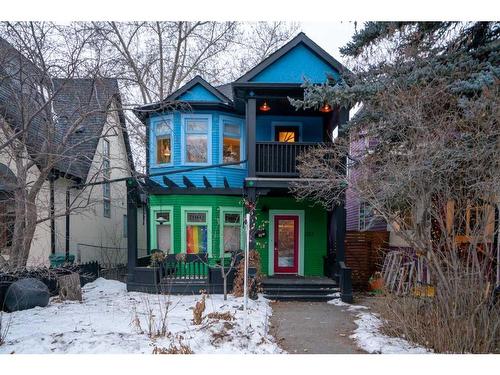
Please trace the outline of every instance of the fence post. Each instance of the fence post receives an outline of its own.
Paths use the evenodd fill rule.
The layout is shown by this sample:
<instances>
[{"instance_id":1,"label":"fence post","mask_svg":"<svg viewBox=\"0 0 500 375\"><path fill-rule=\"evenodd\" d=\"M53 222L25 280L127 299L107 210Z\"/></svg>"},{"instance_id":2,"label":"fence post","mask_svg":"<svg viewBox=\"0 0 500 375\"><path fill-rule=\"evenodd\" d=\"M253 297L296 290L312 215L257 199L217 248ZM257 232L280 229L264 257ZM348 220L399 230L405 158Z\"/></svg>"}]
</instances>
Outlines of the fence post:
<instances>
[{"instance_id":1,"label":"fence post","mask_svg":"<svg viewBox=\"0 0 500 375\"><path fill-rule=\"evenodd\" d=\"M340 285L341 301L347 303L352 303L353 299L352 288L352 270L346 266L344 262L339 262L340 270Z\"/></svg>"}]
</instances>

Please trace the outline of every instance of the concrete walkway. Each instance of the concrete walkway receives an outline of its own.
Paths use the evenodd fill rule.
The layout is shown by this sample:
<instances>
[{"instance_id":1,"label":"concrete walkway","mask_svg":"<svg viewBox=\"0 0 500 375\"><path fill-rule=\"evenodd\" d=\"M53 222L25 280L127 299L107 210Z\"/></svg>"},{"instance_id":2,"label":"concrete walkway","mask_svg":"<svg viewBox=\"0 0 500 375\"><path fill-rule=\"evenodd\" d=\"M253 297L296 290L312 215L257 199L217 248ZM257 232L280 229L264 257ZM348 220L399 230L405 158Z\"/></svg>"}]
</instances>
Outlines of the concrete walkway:
<instances>
[{"instance_id":1,"label":"concrete walkway","mask_svg":"<svg viewBox=\"0 0 500 375\"><path fill-rule=\"evenodd\" d=\"M271 332L280 346L289 353L302 354L306 353L319 354L354 354L365 353L361 349L357 348L353 340L348 337L356 327L353 314L340 307L323 302L271 302L273 312L271 318Z\"/></svg>"}]
</instances>

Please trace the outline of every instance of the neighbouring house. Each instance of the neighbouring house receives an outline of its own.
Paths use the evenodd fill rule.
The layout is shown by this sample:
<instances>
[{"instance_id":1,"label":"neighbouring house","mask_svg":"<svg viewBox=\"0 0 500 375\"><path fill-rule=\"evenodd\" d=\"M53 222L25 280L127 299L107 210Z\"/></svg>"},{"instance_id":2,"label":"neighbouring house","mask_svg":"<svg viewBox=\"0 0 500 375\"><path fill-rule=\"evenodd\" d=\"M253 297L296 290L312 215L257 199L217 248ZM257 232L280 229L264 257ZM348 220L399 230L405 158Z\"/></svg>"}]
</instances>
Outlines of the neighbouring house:
<instances>
[{"instance_id":1,"label":"neighbouring house","mask_svg":"<svg viewBox=\"0 0 500 375\"><path fill-rule=\"evenodd\" d=\"M28 266L47 265L51 254L64 253L74 254L77 262L97 261L106 267L126 263L127 231L126 182L105 182L132 176L134 169L117 80L108 78L89 78L67 79L49 78L54 98L50 100L51 112L55 119L54 136L58 139L69 133L69 139L56 164L43 184L36 203L39 222L36 227L28 258ZM23 151L27 160L33 162L27 170L29 183L41 175L37 161L44 152L44 140L48 127L44 126L43 119L34 116L31 122L22 121L22 112L27 110L18 105L24 89L22 72L30 71L38 73L36 67L4 40L0 40L0 118L5 128L0 128L0 138L5 140L24 125L26 132L26 144ZM0 252L7 259L12 241L15 214L14 189L24 188L18 184L18 169L9 147L5 145L0 151ZM66 130L78 123L74 132ZM36 100L35 95L22 100Z\"/></svg>"},{"instance_id":2,"label":"neighbouring house","mask_svg":"<svg viewBox=\"0 0 500 375\"><path fill-rule=\"evenodd\" d=\"M369 203L362 200L350 184L346 193L346 262L352 270L353 275L353 285L360 287L366 287L369 278L377 271L381 269L385 253L393 251L400 251L414 258L415 252L401 235L400 228L397 223L389 223L383 219ZM499 211L495 204L484 202L468 203L465 207L457 208L455 203L451 200L446 203L446 208L443 213L443 220L449 234L454 230L456 246L467 246L471 243L479 243L487 247L497 248L498 238L494 233L498 233ZM357 158L361 158L371 153L377 145L377 140L361 132L360 134L351 134L350 143L350 154ZM412 210L418 210L417 203L412 207L408 207L408 211L403 218L407 226L411 228L412 220ZM348 179L353 182L360 177L356 169L351 167L348 172ZM473 235L476 224L484 221L484 233L478 238L477 233ZM425 279L429 281L430 275L426 272ZM362 116L362 108L355 116Z\"/></svg>"},{"instance_id":3,"label":"neighbouring house","mask_svg":"<svg viewBox=\"0 0 500 375\"><path fill-rule=\"evenodd\" d=\"M334 129L348 120L349 108L324 106L319 110L297 110L289 103L289 98L303 98L303 84L305 79L320 84L339 79L346 68L304 34L301 33L234 82L214 87L199 75L158 103L153 103L136 109L135 114L146 124L148 137L146 155L149 178L144 182L149 196L147 221L148 251L158 249L169 254L203 255L212 263L219 261L231 251L243 248L245 202L255 203L255 228L251 232L251 242L260 253L262 273L270 277L279 276L310 277L334 276L327 266L333 264L337 269L343 259L343 229L346 215L343 206L329 212L316 203L297 201L289 191L290 184L299 177L296 158L302 152L321 143L333 142ZM149 263L137 257L137 250L130 242L129 253L129 290L154 290L152 278L143 276Z\"/></svg>"}]
</instances>

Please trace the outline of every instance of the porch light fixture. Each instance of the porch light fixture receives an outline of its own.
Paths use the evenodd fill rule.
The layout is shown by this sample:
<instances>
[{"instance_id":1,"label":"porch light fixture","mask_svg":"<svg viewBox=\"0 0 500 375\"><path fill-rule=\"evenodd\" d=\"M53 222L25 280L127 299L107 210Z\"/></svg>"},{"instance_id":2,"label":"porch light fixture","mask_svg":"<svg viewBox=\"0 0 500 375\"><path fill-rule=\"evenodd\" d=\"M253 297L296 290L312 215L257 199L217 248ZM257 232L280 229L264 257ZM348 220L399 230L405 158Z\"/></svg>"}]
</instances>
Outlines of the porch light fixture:
<instances>
[{"instance_id":1,"label":"porch light fixture","mask_svg":"<svg viewBox=\"0 0 500 375\"><path fill-rule=\"evenodd\" d=\"M156 222L160 225L161 225L168 221L168 220L162 217L160 217L156 219Z\"/></svg>"},{"instance_id":2,"label":"porch light fixture","mask_svg":"<svg viewBox=\"0 0 500 375\"><path fill-rule=\"evenodd\" d=\"M332 107L327 103L325 103L319 110L320 112L327 113L332 111Z\"/></svg>"},{"instance_id":3,"label":"porch light fixture","mask_svg":"<svg viewBox=\"0 0 500 375\"><path fill-rule=\"evenodd\" d=\"M264 102L259 108L261 111L266 112L270 110L271 110L271 108L267 103L265 100Z\"/></svg>"}]
</instances>

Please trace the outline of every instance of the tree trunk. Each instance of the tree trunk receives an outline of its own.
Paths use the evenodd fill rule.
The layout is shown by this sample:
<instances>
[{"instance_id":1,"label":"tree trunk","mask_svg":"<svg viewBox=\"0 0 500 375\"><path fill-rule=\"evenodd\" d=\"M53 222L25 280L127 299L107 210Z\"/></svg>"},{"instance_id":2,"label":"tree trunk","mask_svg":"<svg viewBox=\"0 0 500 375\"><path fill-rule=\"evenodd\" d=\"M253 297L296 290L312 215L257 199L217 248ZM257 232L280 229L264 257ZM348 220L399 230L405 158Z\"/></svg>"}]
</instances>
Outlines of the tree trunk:
<instances>
[{"instance_id":1,"label":"tree trunk","mask_svg":"<svg viewBox=\"0 0 500 375\"><path fill-rule=\"evenodd\" d=\"M224 299L225 302L227 299L227 275L228 274L224 273L223 280Z\"/></svg>"},{"instance_id":2,"label":"tree trunk","mask_svg":"<svg viewBox=\"0 0 500 375\"><path fill-rule=\"evenodd\" d=\"M73 300L82 301L82 295L80 281L80 277L78 273L74 273L62 276L58 278L59 290L59 297L63 300Z\"/></svg>"}]
</instances>

